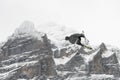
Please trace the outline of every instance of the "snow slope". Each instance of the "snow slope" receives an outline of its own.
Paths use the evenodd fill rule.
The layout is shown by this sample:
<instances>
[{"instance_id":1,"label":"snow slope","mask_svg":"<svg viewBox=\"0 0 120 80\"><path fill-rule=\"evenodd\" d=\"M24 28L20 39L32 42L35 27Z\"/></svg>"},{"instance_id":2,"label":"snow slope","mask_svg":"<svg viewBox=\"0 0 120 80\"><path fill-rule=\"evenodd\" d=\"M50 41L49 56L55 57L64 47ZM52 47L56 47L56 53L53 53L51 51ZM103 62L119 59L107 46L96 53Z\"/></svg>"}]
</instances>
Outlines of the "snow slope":
<instances>
[{"instance_id":1,"label":"snow slope","mask_svg":"<svg viewBox=\"0 0 120 80\"><path fill-rule=\"evenodd\" d=\"M66 41L65 38L66 36L70 36L71 34L78 33L82 33L80 32L79 31L72 28L69 28L65 26L54 24L56 23L49 23L47 24L42 24L37 27L37 30L40 32L46 33L48 38L50 39L51 43L55 45L56 47L57 45L58 50L59 50L65 47L70 47L71 45L71 48L76 47L70 43L68 42L70 41ZM97 49L98 50L93 53L91 54L86 55L88 54L85 55L81 55L83 54L80 55L84 57L86 63L87 63L93 59L93 58L97 53L99 51L98 46L99 45L92 45L93 50ZM60 59L55 59L56 64L64 64L72 58L76 53L72 54L68 59L68 57L58 58ZM107 45L108 51L105 51L102 56L103 57L107 57L111 56L114 52L111 51L112 48L118 49L118 48L113 46ZM87 49L83 49L87 52L91 51L88 49ZM85 42L83 38L82 41L83 44ZM75 48L78 49L78 46Z\"/></svg>"},{"instance_id":2,"label":"snow slope","mask_svg":"<svg viewBox=\"0 0 120 80\"><path fill-rule=\"evenodd\" d=\"M78 50L82 47L75 44L73 44L68 46L67 45L68 49L66 50L66 54L70 53L72 49L73 50L75 51L71 54L71 55L67 57L68 56L64 56L60 58L54 58L54 60L57 66L58 65L63 64L63 65L67 63L67 62L71 60L71 58L72 58L76 55L78 51Z\"/></svg>"},{"instance_id":3,"label":"snow slope","mask_svg":"<svg viewBox=\"0 0 120 80\"><path fill-rule=\"evenodd\" d=\"M46 33L49 39L51 40L52 44L54 44L58 47L60 48L66 46L64 45L69 44L69 42L65 41L65 36L68 36L74 33L81 33L79 32L78 31L71 28L68 28L64 26L59 25L52 23L47 23L49 24L41 25L38 27L37 26L37 30L41 32Z\"/></svg>"}]
</instances>

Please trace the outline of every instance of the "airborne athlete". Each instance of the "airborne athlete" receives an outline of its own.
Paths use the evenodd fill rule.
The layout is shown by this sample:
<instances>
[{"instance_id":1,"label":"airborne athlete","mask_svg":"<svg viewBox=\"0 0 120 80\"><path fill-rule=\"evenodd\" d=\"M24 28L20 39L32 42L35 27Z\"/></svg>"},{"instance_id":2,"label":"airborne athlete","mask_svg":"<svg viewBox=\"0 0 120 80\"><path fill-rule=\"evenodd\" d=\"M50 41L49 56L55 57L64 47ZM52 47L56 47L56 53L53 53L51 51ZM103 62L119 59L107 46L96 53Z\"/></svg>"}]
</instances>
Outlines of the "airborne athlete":
<instances>
[{"instance_id":1,"label":"airborne athlete","mask_svg":"<svg viewBox=\"0 0 120 80\"><path fill-rule=\"evenodd\" d=\"M65 40L68 40L70 43L75 44L82 45L80 46L85 47L89 49L93 49L92 48L85 45L81 43L81 38L84 38L86 41L86 38L84 34L84 32L80 33L82 34L77 33L70 35L72 36L67 36L66 35Z\"/></svg>"}]
</instances>

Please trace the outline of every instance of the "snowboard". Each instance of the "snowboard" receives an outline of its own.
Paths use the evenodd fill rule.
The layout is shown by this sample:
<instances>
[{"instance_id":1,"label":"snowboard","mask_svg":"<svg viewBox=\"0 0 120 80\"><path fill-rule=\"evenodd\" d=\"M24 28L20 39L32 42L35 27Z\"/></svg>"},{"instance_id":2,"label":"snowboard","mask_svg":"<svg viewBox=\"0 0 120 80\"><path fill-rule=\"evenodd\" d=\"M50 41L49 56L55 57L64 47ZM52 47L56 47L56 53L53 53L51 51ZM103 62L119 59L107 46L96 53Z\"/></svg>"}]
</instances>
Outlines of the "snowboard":
<instances>
[{"instance_id":1,"label":"snowboard","mask_svg":"<svg viewBox=\"0 0 120 80\"><path fill-rule=\"evenodd\" d=\"M84 46L82 47L85 48L92 50L94 48L91 47L88 39L82 39L81 42Z\"/></svg>"},{"instance_id":2,"label":"snowboard","mask_svg":"<svg viewBox=\"0 0 120 80\"><path fill-rule=\"evenodd\" d=\"M94 48L90 47L92 46L84 45L84 49L85 48L92 50Z\"/></svg>"}]
</instances>

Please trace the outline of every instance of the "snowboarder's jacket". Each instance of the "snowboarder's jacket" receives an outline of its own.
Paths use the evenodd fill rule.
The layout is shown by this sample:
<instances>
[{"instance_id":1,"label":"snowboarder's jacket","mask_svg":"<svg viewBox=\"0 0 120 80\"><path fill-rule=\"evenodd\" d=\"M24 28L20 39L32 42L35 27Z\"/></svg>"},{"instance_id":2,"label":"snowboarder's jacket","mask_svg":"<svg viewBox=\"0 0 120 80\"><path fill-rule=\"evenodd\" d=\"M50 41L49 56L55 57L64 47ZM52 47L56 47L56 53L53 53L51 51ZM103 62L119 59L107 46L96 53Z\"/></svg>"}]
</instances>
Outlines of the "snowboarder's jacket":
<instances>
[{"instance_id":1,"label":"snowboarder's jacket","mask_svg":"<svg viewBox=\"0 0 120 80\"><path fill-rule=\"evenodd\" d=\"M65 38L65 40L70 40L68 41L73 44L77 44L83 46L85 45L81 44L81 37L85 38L85 36L86 35L77 33L75 34L74 34L68 37L67 35Z\"/></svg>"}]
</instances>

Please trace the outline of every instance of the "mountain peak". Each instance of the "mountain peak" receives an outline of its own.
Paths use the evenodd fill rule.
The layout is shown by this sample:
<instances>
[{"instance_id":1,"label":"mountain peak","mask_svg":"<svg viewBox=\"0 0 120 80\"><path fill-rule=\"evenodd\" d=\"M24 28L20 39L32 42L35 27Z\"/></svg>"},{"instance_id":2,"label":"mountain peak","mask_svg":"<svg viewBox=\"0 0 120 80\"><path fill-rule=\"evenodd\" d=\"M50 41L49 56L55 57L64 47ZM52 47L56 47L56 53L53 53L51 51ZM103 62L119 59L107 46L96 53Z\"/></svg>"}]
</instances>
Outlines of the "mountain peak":
<instances>
[{"instance_id":1,"label":"mountain peak","mask_svg":"<svg viewBox=\"0 0 120 80\"><path fill-rule=\"evenodd\" d=\"M36 30L34 27L34 23L30 21L24 21L20 26L20 27L16 29L15 33L3 44L1 44L0 51L0 80L16 80L20 79L29 80L57 80L79 80L81 79L88 80L88 78L92 80L103 80L109 79L113 80L115 76L119 78L120 74L120 66L119 68L120 62L120 50L115 48L111 46L108 47L107 45L103 43L100 45L95 47L91 46L93 49L88 49L84 47L84 48L79 45L75 44L71 44L70 42L65 40L65 36L70 36L71 34L78 33L80 32L78 32L68 28L54 24L40 26L40 28Z\"/></svg>"},{"instance_id":2,"label":"mountain peak","mask_svg":"<svg viewBox=\"0 0 120 80\"><path fill-rule=\"evenodd\" d=\"M12 36L9 37L9 39L14 39L24 37L32 37L38 39L42 41L42 37L47 35L43 34L45 33L39 32L35 29L34 23L30 21L24 21L15 31Z\"/></svg>"},{"instance_id":3,"label":"mountain peak","mask_svg":"<svg viewBox=\"0 0 120 80\"><path fill-rule=\"evenodd\" d=\"M100 48L102 51L108 50L107 49L105 43L101 43Z\"/></svg>"},{"instance_id":4,"label":"mountain peak","mask_svg":"<svg viewBox=\"0 0 120 80\"><path fill-rule=\"evenodd\" d=\"M25 21L16 29L14 34L22 34L34 32L36 31L34 27L34 23L30 21Z\"/></svg>"}]
</instances>

